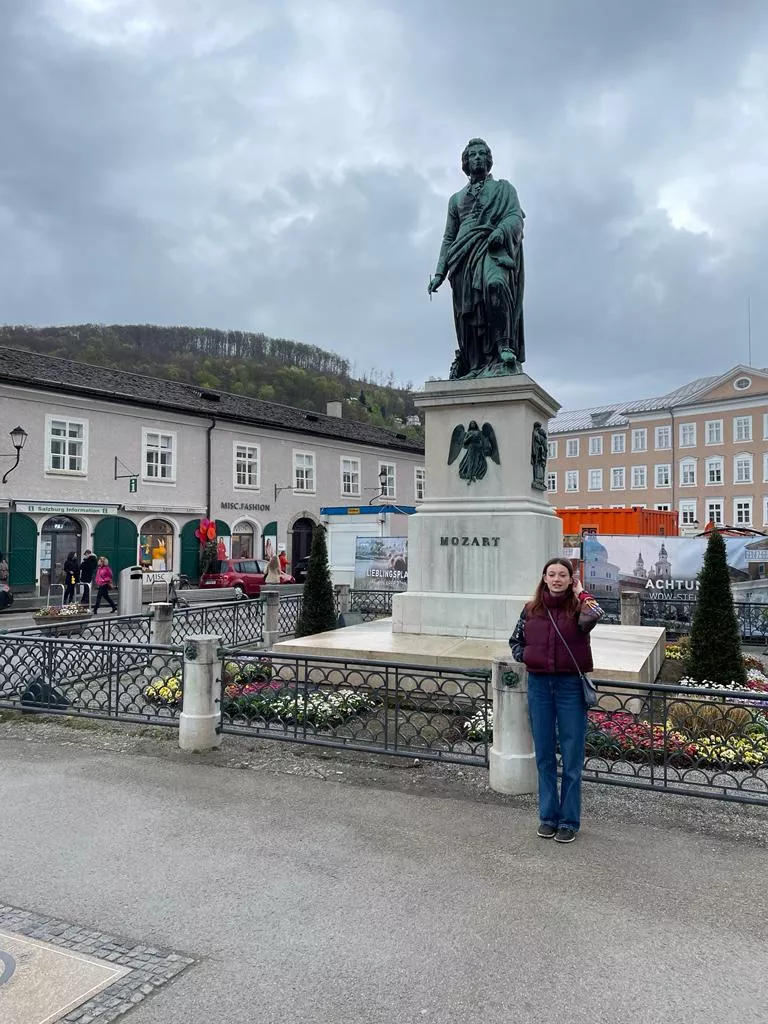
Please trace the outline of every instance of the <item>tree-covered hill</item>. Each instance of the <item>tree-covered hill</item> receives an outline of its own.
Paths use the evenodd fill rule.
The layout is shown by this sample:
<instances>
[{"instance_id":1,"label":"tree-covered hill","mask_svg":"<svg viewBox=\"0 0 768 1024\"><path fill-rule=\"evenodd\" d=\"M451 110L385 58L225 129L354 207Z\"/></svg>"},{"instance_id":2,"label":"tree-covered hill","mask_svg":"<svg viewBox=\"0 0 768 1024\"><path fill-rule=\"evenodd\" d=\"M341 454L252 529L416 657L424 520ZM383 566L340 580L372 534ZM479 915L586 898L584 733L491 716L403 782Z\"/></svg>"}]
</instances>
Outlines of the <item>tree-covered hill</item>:
<instances>
[{"instance_id":1,"label":"tree-covered hill","mask_svg":"<svg viewBox=\"0 0 768 1024\"><path fill-rule=\"evenodd\" d=\"M323 413L329 401L344 402L344 417L404 431L411 436L422 436L420 427L405 425L415 413L411 386L395 387L393 377L385 384L351 377L349 360L317 347L284 339L271 338L263 334L190 327L166 327L151 325L109 325L87 324L55 327L0 326L0 346L14 347L89 363L246 395Z\"/></svg>"}]
</instances>

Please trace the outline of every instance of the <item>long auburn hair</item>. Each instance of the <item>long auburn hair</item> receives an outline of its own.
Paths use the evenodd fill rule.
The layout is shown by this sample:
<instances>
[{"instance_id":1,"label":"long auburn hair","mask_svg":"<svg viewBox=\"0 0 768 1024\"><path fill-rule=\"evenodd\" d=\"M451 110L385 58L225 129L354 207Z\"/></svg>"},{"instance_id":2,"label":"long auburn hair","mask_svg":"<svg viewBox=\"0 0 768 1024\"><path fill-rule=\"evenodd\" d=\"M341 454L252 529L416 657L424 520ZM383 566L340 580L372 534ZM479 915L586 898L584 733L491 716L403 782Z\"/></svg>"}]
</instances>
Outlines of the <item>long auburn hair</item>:
<instances>
[{"instance_id":1,"label":"long auburn hair","mask_svg":"<svg viewBox=\"0 0 768 1024\"><path fill-rule=\"evenodd\" d=\"M545 614L544 594L549 591L544 577L549 567L553 565L561 565L567 568L572 581L573 577L573 568L570 561L561 557L554 557L547 561L543 568L540 578L532 599L526 606L527 614L533 616ZM571 588L568 610L575 614L579 611L579 600Z\"/></svg>"}]
</instances>

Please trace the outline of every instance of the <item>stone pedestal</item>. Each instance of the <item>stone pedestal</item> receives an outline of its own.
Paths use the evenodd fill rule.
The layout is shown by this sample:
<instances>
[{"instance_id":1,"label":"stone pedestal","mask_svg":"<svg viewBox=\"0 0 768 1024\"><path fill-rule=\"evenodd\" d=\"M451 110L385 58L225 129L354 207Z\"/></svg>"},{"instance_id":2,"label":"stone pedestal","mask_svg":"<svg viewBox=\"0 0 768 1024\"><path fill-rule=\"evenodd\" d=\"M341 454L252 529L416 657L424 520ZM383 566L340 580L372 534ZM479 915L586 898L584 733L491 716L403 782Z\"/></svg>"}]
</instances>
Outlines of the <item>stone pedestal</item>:
<instances>
[{"instance_id":1,"label":"stone pedestal","mask_svg":"<svg viewBox=\"0 0 768 1024\"><path fill-rule=\"evenodd\" d=\"M426 498L408 524L409 591L393 596L393 632L498 639L507 639L524 603L529 600L544 562L562 551L562 525L543 491L532 488L531 441L534 423L539 422L545 427L560 405L527 375L476 380L428 382L415 404L425 410L426 438ZM459 477L460 456L448 466L451 438L457 423L467 427L471 420L492 425L498 444L500 465L488 459L485 477L470 483Z\"/></svg>"}]
</instances>

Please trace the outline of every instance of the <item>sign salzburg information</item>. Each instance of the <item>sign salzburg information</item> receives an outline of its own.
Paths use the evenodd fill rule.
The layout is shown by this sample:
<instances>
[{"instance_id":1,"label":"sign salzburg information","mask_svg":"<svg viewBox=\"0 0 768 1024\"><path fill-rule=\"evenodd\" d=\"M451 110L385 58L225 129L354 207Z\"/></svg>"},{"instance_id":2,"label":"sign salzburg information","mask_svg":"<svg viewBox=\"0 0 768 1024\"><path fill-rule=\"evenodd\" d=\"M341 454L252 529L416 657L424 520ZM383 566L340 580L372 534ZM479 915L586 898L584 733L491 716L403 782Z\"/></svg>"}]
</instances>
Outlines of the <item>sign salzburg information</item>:
<instances>
[{"instance_id":1,"label":"sign salzburg information","mask_svg":"<svg viewBox=\"0 0 768 1024\"><path fill-rule=\"evenodd\" d=\"M16 501L15 506L18 512L72 515L82 514L89 515L107 515L117 512L120 506L116 504L61 503L49 502L26 502Z\"/></svg>"}]
</instances>

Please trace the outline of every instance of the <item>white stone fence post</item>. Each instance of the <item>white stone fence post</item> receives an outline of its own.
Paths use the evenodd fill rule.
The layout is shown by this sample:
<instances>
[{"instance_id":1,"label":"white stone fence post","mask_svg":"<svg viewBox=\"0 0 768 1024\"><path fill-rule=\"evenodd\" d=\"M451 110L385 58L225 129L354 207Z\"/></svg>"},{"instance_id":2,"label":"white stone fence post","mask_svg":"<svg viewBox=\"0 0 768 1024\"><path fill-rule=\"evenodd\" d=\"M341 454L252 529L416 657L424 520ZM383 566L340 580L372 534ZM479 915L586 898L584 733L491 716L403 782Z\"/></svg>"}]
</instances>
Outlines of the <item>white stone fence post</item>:
<instances>
[{"instance_id":1,"label":"white stone fence post","mask_svg":"<svg viewBox=\"0 0 768 1024\"><path fill-rule=\"evenodd\" d=\"M489 784L494 791L513 795L537 793L537 776L533 743L528 717L527 688L527 671L524 665L510 659L494 658L492 665L493 711L493 739L489 757Z\"/></svg>"},{"instance_id":2,"label":"white stone fence post","mask_svg":"<svg viewBox=\"0 0 768 1024\"><path fill-rule=\"evenodd\" d=\"M218 653L221 642L221 637L209 635L190 635L184 639L184 676L182 709L179 719L179 745L181 749L192 751L204 751L220 747L222 740L220 725L221 676L220 672L221 660Z\"/></svg>"},{"instance_id":3,"label":"white stone fence post","mask_svg":"<svg viewBox=\"0 0 768 1024\"><path fill-rule=\"evenodd\" d=\"M149 642L151 646L157 646L170 645L172 641L173 619L173 605L169 603L155 603L150 606L150 638Z\"/></svg>"},{"instance_id":4,"label":"white stone fence post","mask_svg":"<svg viewBox=\"0 0 768 1024\"><path fill-rule=\"evenodd\" d=\"M263 596L264 598L264 611L263 646L268 649L280 641L281 637L279 625L280 599L280 594L276 591L265 591Z\"/></svg>"}]
</instances>

